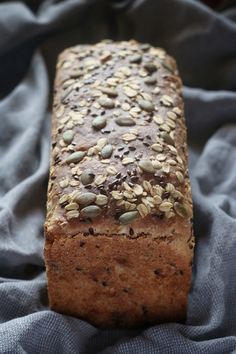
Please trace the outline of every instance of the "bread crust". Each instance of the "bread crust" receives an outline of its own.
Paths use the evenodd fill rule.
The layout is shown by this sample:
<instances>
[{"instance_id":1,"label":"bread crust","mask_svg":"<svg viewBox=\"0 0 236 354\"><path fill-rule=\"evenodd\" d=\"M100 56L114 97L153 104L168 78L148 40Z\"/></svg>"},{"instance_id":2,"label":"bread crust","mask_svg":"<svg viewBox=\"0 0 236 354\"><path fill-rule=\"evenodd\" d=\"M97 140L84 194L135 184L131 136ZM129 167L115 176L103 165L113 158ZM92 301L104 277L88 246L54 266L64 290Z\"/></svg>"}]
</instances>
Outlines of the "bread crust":
<instances>
[{"instance_id":1,"label":"bread crust","mask_svg":"<svg viewBox=\"0 0 236 354\"><path fill-rule=\"evenodd\" d=\"M45 224L45 257L50 307L59 312L79 317L99 327L129 327L168 321L184 321L186 314L187 300L191 279L191 271L194 243L192 228L192 203L187 162L186 127L183 113L182 86L174 59L167 55L164 50L134 41L114 43L107 40L95 45L78 46L67 49L59 56L56 75L52 122L52 146L47 208L47 216Z\"/></svg>"}]
</instances>

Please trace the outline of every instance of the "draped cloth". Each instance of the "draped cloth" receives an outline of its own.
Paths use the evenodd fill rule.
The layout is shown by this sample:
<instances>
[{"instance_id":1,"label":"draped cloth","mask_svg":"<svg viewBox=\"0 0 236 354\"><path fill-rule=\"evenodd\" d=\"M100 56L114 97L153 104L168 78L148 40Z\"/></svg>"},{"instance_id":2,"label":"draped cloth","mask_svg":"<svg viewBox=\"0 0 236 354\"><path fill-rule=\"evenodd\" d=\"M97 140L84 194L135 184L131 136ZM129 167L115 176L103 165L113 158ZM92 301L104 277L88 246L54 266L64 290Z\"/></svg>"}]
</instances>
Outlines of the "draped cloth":
<instances>
[{"instance_id":1,"label":"draped cloth","mask_svg":"<svg viewBox=\"0 0 236 354\"><path fill-rule=\"evenodd\" d=\"M81 353L85 354L102 353L138 354L149 353L203 353L226 354L236 352L236 116L236 7L226 8L216 12L198 1L184 0L135 0L131 1L97 0L44 0L5 1L0 3L0 217L0 353ZM120 40L132 38L165 48L176 59L184 85L184 96L190 155L189 161L194 205L194 228L196 243L192 280L186 324L173 323L163 324L137 330L100 330L81 320L50 311L48 305L43 250L43 225L45 218L46 195L49 165L50 141L50 119L56 60L58 53L66 47L83 43L94 43L105 38Z\"/></svg>"}]
</instances>

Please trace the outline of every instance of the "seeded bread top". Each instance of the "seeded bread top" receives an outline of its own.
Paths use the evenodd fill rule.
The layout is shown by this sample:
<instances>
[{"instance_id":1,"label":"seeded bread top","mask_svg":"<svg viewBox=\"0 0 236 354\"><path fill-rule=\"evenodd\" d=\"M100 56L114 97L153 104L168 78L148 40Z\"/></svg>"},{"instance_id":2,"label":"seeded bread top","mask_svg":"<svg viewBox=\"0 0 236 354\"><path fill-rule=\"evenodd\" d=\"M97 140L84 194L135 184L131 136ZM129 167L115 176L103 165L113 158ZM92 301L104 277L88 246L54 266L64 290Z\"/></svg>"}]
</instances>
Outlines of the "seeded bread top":
<instances>
[{"instance_id":1,"label":"seeded bread top","mask_svg":"<svg viewBox=\"0 0 236 354\"><path fill-rule=\"evenodd\" d=\"M123 225L141 225L145 220L153 224L164 220L170 223L177 218L190 220L192 213L191 197L187 166L186 131L183 114L182 84L177 71L175 61L162 49L152 47L148 44L140 44L133 40L132 41L115 43L110 41L104 41L95 45L80 45L67 49L59 56L55 86L55 95L53 109L52 142L52 153L48 194L48 208L47 223L53 222L64 228L69 226L92 227L108 219L117 233L124 231ZM132 234L139 235L132 230Z\"/></svg>"}]
</instances>

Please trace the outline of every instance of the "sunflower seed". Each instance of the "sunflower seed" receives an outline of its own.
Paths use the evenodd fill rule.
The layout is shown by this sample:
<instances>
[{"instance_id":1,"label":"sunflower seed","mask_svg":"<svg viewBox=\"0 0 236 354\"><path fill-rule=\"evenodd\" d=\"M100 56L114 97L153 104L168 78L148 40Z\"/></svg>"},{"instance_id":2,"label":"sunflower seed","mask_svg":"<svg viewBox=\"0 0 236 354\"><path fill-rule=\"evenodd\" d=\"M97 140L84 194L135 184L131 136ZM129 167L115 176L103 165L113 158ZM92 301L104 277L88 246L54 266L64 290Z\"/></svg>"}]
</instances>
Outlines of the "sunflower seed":
<instances>
[{"instance_id":1,"label":"sunflower seed","mask_svg":"<svg viewBox=\"0 0 236 354\"><path fill-rule=\"evenodd\" d=\"M99 151L101 151L103 147L107 144L107 139L105 138L101 138L97 141L97 145L96 145Z\"/></svg>"},{"instance_id":2,"label":"sunflower seed","mask_svg":"<svg viewBox=\"0 0 236 354\"><path fill-rule=\"evenodd\" d=\"M173 145L174 147L175 143L173 139L172 139L170 135L166 132L162 132L161 135L162 139L163 137L164 142L170 145Z\"/></svg>"},{"instance_id":3,"label":"sunflower seed","mask_svg":"<svg viewBox=\"0 0 236 354\"><path fill-rule=\"evenodd\" d=\"M170 165L166 162L164 162L162 166L162 169L164 173L169 173L170 171Z\"/></svg>"},{"instance_id":4,"label":"sunflower seed","mask_svg":"<svg viewBox=\"0 0 236 354\"><path fill-rule=\"evenodd\" d=\"M116 175L117 173L117 169L113 166L108 166L106 169L107 173L110 175Z\"/></svg>"},{"instance_id":5,"label":"sunflower seed","mask_svg":"<svg viewBox=\"0 0 236 354\"><path fill-rule=\"evenodd\" d=\"M160 170L162 167L162 165L159 161L155 160L152 162L154 168Z\"/></svg>"},{"instance_id":6,"label":"sunflower seed","mask_svg":"<svg viewBox=\"0 0 236 354\"><path fill-rule=\"evenodd\" d=\"M150 182L145 180L143 182L143 186L145 190L145 191L149 192L152 188L152 186Z\"/></svg>"},{"instance_id":7,"label":"sunflower seed","mask_svg":"<svg viewBox=\"0 0 236 354\"><path fill-rule=\"evenodd\" d=\"M111 193L112 197L116 200L120 200L123 199L123 196L121 192L117 191L112 191Z\"/></svg>"},{"instance_id":8,"label":"sunflower seed","mask_svg":"<svg viewBox=\"0 0 236 354\"><path fill-rule=\"evenodd\" d=\"M156 157L157 160L161 162L166 160L167 156L163 154L158 154Z\"/></svg>"},{"instance_id":9,"label":"sunflower seed","mask_svg":"<svg viewBox=\"0 0 236 354\"><path fill-rule=\"evenodd\" d=\"M65 210L69 211L70 210L76 210L80 207L79 206L77 203L73 202L71 203L70 203L65 206Z\"/></svg>"},{"instance_id":10,"label":"sunflower seed","mask_svg":"<svg viewBox=\"0 0 236 354\"><path fill-rule=\"evenodd\" d=\"M182 217L184 218L186 217L190 217L192 213L191 212L190 207L189 209L186 205L182 204L178 203L180 202L175 202L174 204L174 208L177 214Z\"/></svg>"},{"instance_id":11,"label":"sunflower seed","mask_svg":"<svg viewBox=\"0 0 236 354\"><path fill-rule=\"evenodd\" d=\"M184 177L182 173L178 171L176 171L176 176L179 182L182 183L184 182Z\"/></svg>"},{"instance_id":12,"label":"sunflower seed","mask_svg":"<svg viewBox=\"0 0 236 354\"><path fill-rule=\"evenodd\" d=\"M59 204L63 204L68 201L69 197L69 195L62 195L64 196L60 197L59 202Z\"/></svg>"},{"instance_id":13,"label":"sunflower seed","mask_svg":"<svg viewBox=\"0 0 236 354\"><path fill-rule=\"evenodd\" d=\"M125 190L123 193L123 196L128 199L132 199L134 196L132 192L133 191L129 191Z\"/></svg>"},{"instance_id":14,"label":"sunflower seed","mask_svg":"<svg viewBox=\"0 0 236 354\"><path fill-rule=\"evenodd\" d=\"M133 158L125 157L124 159L123 157L122 163L123 165L127 165L133 163L134 163L135 160Z\"/></svg>"},{"instance_id":15,"label":"sunflower seed","mask_svg":"<svg viewBox=\"0 0 236 354\"><path fill-rule=\"evenodd\" d=\"M107 204L108 202L108 197L105 195L100 194L96 196L96 198L95 203L100 206L103 206Z\"/></svg>"},{"instance_id":16,"label":"sunflower seed","mask_svg":"<svg viewBox=\"0 0 236 354\"><path fill-rule=\"evenodd\" d=\"M174 107L173 110L173 112L180 116L181 116L182 112L178 107Z\"/></svg>"},{"instance_id":17,"label":"sunflower seed","mask_svg":"<svg viewBox=\"0 0 236 354\"><path fill-rule=\"evenodd\" d=\"M79 216L79 212L76 210L71 210L67 212L66 215L67 220L74 219L74 218L78 218Z\"/></svg>"},{"instance_id":18,"label":"sunflower seed","mask_svg":"<svg viewBox=\"0 0 236 354\"><path fill-rule=\"evenodd\" d=\"M137 95L137 91L134 90L129 87L124 87L124 92L126 95L127 96L131 98L136 96Z\"/></svg>"},{"instance_id":19,"label":"sunflower seed","mask_svg":"<svg viewBox=\"0 0 236 354\"><path fill-rule=\"evenodd\" d=\"M153 198L154 205L158 205L162 203L162 198L158 195L154 195Z\"/></svg>"},{"instance_id":20,"label":"sunflower seed","mask_svg":"<svg viewBox=\"0 0 236 354\"><path fill-rule=\"evenodd\" d=\"M124 203L124 207L126 211L129 211L137 209L136 208L136 204L128 202L129 201L125 201Z\"/></svg>"},{"instance_id":21,"label":"sunflower seed","mask_svg":"<svg viewBox=\"0 0 236 354\"><path fill-rule=\"evenodd\" d=\"M137 207L137 209L141 217L144 217L148 215L149 211L146 205L145 205L141 203L141 205L140 203Z\"/></svg>"},{"instance_id":22,"label":"sunflower seed","mask_svg":"<svg viewBox=\"0 0 236 354\"><path fill-rule=\"evenodd\" d=\"M164 123L164 122L163 118L159 115L155 115L153 118L154 122L159 125Z\"/></svg>"},{"instance_id":23,"label":"sunflower seed","mask_svg":"<svg viewBox=\"0 0 236 354\"><path fill-rule=\"evenodd\" d=\"M174 112L170 111L168 112L167 113L167 117L175 121L177 116L176 115Z\"/></svg>"},{"instance_id":24,"label":"sunflower seed","mask_svg":"<svg viewBox=\"0 0 236 354\"><path fill-rule=\"evenodd\" d=\"M119 218L119 222L122 224L128 224L135 220L137 218L138 214L138 212L136 211L128 211L130 212L123 213Z\"/></svg>"},{"instance_id":25,"label":"sunflower seed","mask_svg":"<svg viewBox=\"0 0 236 354\"><path fill-rule=\"evenodd\" d=\"M165 124L161 124L160 126L160 130L167 131L165 132L170 132L171 129L170 128L167 124L163 123Z\"/></svg>"},{"instance_id":26,"label":"sunflower seed","mask_svg":"<svg viewBox=\"0 0 236 354\"><path fill-rule=\"evenodd\" d=\"M172 98L171 97L167 95L163 95L160 100L160 103L164 105L165 106L169 107L173 106L174 102Z\"/></svg>"},{"instance_id":27,"label":"sunflower seed","mask_svg":"<svg viewBox=\"0 0 236 354\"><path fill-rule=\"evenodd\" d=\"M170 210L173 206L173 204L169 202L162 202L159 206L159 210L163 212L166 212Z\"/></svg>"},{"instance_id":28,"label":"sunflower seed","mask_svg":"<svg viewBox=\"0 0 236 354\"><path fill-rule=\"evenodd\" d=\"M55 114L57 118L61 117L63 115L65 108L65 107L61 105L56 111Z\"/></svg>"},{"instance_id":29,"label":"sunflower seed","mask_svg":"<svg viewBox=\"0 0 236 354\"><path fill-rule=\"evenodd\" d=\"M106 176L100 175L96 177L94 181L94 182L96 185L100 185L104 183L106 180Z\"/></svg>"},{"instance_id":30,"label":"sunflower seed","mask_svg":"<svg viewBox=\"0 0 236 354\"><path fill-rule=\"evenodd\" d=\"M159 144L154 144L152 145L151 146L152 150L156 151L157 152L162 152L163 150L163 146Z\"/></svg>"},{"instance_id":31,"label":"sunflower seed","mask_svg":"<svg viewBox=\"0 0 236 354\"><path fill-rule=\"evenodd\" d=\"M134 194L138 196L142 195L143 191L143 189L141 185L137 184L136 183L133 187L133 192L136 193Z\"/></svg>"},{"instance_id":32,"label":"sunflower seed","mask_svg":"<svg viewBox=\"0 0 236 354\"><path fill-rule=\"evenodd\" d=\"M125 133L122 137L123 140L128 142L131 141L136 140L137 136L134 134L129 133Z\"/></svg>"},{"instance_id":33,"label":"sunflower seed","mask_svg":"<svg viewBox=\"0 0 236 354\"><path fill-rule=\"evenodd\" d=\"M112 88L106 87L102 87L104 88L101 88L102 93L106 94L111 97L117 97L118 94L116 90Z\"/></svg>"}]
</instances>

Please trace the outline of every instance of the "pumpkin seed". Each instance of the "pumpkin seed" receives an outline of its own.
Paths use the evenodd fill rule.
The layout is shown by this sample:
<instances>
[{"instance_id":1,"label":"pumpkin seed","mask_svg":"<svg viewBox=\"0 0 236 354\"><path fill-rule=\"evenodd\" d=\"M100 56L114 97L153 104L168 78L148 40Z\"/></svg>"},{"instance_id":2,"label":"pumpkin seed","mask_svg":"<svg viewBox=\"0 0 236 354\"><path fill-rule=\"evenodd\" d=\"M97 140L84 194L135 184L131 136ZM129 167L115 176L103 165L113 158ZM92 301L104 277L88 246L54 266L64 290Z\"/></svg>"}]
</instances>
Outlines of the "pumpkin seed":
<instances>
[{"instance_id":1,"label":"pumpkin seed","mask_svg":"<svg viewBox=\"0 0 236 354\"><path fill-rule=\"evenodd\" d=\"M95 200L96 198L96 194L90 192L86 192L86 193L79 194L76 198L76 200L79 204L84 206L92 204Z\"/></svg>"},{"instance_id":2,"label":"pumpkin seed","mask_svg":"<svg viewBox=\"0 0 236 354\"><path fill-rule=\"evenodd\" d=\"M114 108L115 105L113 100L109 98L102 98L102 97L98 99L98 102L102 107L107 108L109 109Z\"/></svg>"},{"instance_id":3,"label":"pumpkin seed","mask_svg":"<svg viewBox=\"0 0 236 354\"><path fill-rule=\"evenodd\" d=\"M151 62L147 62L144 64L144 68L150 73L152 73L156 71L157 70L157 66L153 63Z\"/></svg>"},{"instance_id":4,"label":"pumpkin seed","mask_svg":"<svg viewBox=\"0 0 236 354\"><path fill-rule=\"evenodd\" d=\"M153 166L151 161L149 160L141 160L138 165L139 165L139 166L144 172L153 173L155 172L155 170Z\"/></svg>"},{"instance_id":5,"label":"pumpkin seed","mask_svg":"<svg viewBox=\"0 0 236 354\"><path fill-rule=\"evenodd\" d=\"M65 144L69 144L71 143L73 139L75 134L73 130L66 130L63 134L63 140Z\"/></svg>"},{"instance_id":6,"label":"pumpkin seed","mask_svg":"<svg viewBox=\"0 0 236 354\"><path fill-rule=\"evenodd\" d=\"M157 81L157 79L153 77L148 77L144 79L145 84L148 85L155 85Z\"/></svg>"},{"instance_id":7,"label":"pumpkin seed","mask_svg":"<svg viewBox=\"0 0 236 354\"><path fill-rule=\"evenodd\" d=\"M99 130L105 127L106 125L106 118L102 116L100 116L96 117L92 122L92 125L94 129Z\"/></svg>"},{"instance_id":8,"label":"pumpkin seed","mask_svg":"<svg viewBox=\"0 0 236 354\"><path fill-rule=\"evenodd\" d=\"M129 62L132 63L140 63L142 60L142 56L139 54L135 54L129 57Z\"/></svg>"},{"instance_id":9,"label":"pumpkin seed","mask_svg":"<svg viewBox=\"0 0 236 354\"><path fill-rule=\"evenodd\" d=\"M59 183L59 184L61 188L65 188L68 187L69 183L69 180L67 179L63 179L65 180L61 180Z\"/></svg>"},{"instance_id":10,"label":"pumpkin seed","mask_svg":"<svg viewBox=\"0 0 236 354\"><path fill-rule=\"evenodd\" d=\"M106 159L111 157L113 150L113 146L110 144L105 145L102 149L101 152L101 154L102 158Z\"/></svg>"},{"instance_id":11,"label":"pumpkin seed","mask_svg":"<svg viewBox=\"0 0 236 354\"><path fill-rule=\"evenodd\" d=\"M117 117L115 120L116 124L120 126L134 126L136 124L134 120L128 117Z\"/></svg>"},{"instance_id":12,"label":"pumpkin seed","mask_svg":"<svg viewBox=\"0 0 236 354\"><path fill-rule=\"evenodd\" d=\"M96 198L95 203L100 206L103 206L107 204L108 202L108 197L105 195L100 194L96 196Z\"/></svg>"},{"instance_id":13,"label":"pumpkin seed","mask_svg":"<svg viewBox=\"0 0 236 354\"><path fill-rule=\"evenodd\" d=\"M86 153L82 151L77 151L79 152L75 152L71 154L71 155L67 157L65 161L66 161L67 164L73 163L77 163L79 162L85 157Z\"/></svg>"},{"instance_id":14,"label":"pumpkin seed","mask_svg":"<svg viewBox=\"0 0 236 354\"><path fill-rule=\"evenodd\" d=\"M142 44L140 45L142 46L140 46L143 51L148 51L150 48L150 44L146 43Z\"/></svg>"},{"instance_id":15,"label":"pumpkin seed","mask_svg":"<svg viewBox=\"0 0 236 354\"><path fill-rule=\"evenodd\" d=\"M138 105L139 103L140 108L148 112L152 112L155 108L153 103L151 101L143 100L139 100Z\"/></svg>"},{"instance_id":16,"label":"pumpkin seed","mask_svg":"<svg viewBox=\"0 0 236 354\"><path fill-rule=\"evenodd\" d=\"M121 224L125 224L125 225L130 223L135 220L138 215L138 211L128 211L130 212L123 213L119 218L119 220Z\"/></svg>"},{"instance_id":17,"label":"pumpkin seed","mask_svg":"<svg viewBox=\"0 0 236 354\"><path fill-rule=\"evenodd\" d=\"M81 210L81 214L83 217L90 218L94 218L100 215L101 211L102 211L101 208L95 205L91 205L86 207Z\"/></svg>"},{"instance_id":18,"label":"pumpkin seed","mask_svg":"<svg viewBox=\"0 0 236 354\"><path fill-rule=\"evenodd\" d=\"M88 171L84 171L84 173L83 171L80 177L80 179L83 185L87 185L92 183L95 177L95 176L92 172Z\"/></svg>"}]
</instances>

